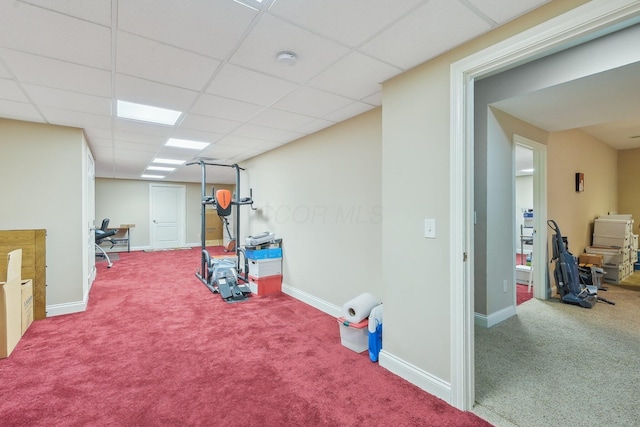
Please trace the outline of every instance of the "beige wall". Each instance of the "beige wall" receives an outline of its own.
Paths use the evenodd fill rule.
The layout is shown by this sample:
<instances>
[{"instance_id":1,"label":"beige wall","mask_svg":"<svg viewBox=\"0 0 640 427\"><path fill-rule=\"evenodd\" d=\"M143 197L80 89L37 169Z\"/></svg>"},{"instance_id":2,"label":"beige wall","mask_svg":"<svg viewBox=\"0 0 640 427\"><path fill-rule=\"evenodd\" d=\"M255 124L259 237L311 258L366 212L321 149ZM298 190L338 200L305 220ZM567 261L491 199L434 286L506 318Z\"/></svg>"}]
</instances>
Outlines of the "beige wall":
<instances>
[{"instance_id":1,"label":"beige wall","mask_svg":"<svg viewBox=\"0 0 640 427\"><path fill-rule=\"evenodd\" d=\"M446 382L451 380L452 355L450 337L451 315L451 286L462 286L462 283L450 283L450 198L449 191L450 161L450 65L458 60L584 3L584 1L554 1L533 12L444 55L386 82L383 89L383 148L382 197L383 203L382 252L385 298L384 352L390 354L424 374L424 383L434 385L433 377ZM435 218L437 239L425 239L422 234L424 218ZM401 363L392 362L397 373L402 371ZM512 208L508 207L508 219L512 223ZM513 269L513 252L508 265ZM513 246L510 235L507 244ZM443 391L435 386L436 393Z\"/></svg>"},{"instance_id":2,"label":"beige wall","mask_svg":"<svg viewBox=\"0 0 640 427\"><path fill-rule=\"evenodd\" d=\"M0 198L2 205L0 216L0 228L8 230L17 229L46 229L47 285L46 291L48 312L51 306L67 306L71 312L84 309L87 275L87 240L88 230L84 217L88 214L83 203L86 192L86 157L88 153L82 130L74 128L0 119Z\"/></svg>"},{"instance_id":3,"label":"beige wall","mask_svg":"<svg viewBox=\"0 0 640 427\"><path fill-rule=\"evenodd\" d=\"M617 210L618 193L617 188L617 169L618 155L615 149L579 130L569 130L551 133L548 142L548 218L556 221L562 234L568 238L570 252L577 256L584 251L585 247L590 245L593 231L593 222L597 217ZM575 175L578 171L585 174L585 192L575 192Z\"/></svg>"},{"instance_id":4,"label":"beige wall","mask_svg":"<svg viewBox=\"0 0 640 427\"><path fill-rule=\"evenodd\" d=\"M247 235L270 230L283 240L283 280L292 293L309 303L337 315L345 302L365 291L382 298L381 247L381 110L378 108L265 154L244 164L247 170L242 187L252 187L256 210L243 217L249 220L241 239Z\"/></svg>"},{"instance_id":5,"label":"beige wall","mask_svg":"<svg viewBox=\"0 0 640 427\"><path fill-rule=\"evenodd\" d=\"M131 230L130 240L131 247L138 250L150 248L150 222L149 215L150 185L156 181L132 180L97 178L96 183L96 211L95 226L100 227L103 218L110 218L110 227L116 228L121 224L135 224L135 228ZM186 246L199 246L201 242L201 183L162 182L167 184L184 185L186 196ZM217 189L228 189L234 191L235 185L207 184L207 194L210 193L212 185Z\"/></svg>"},{"instance_id":6,"label":"beige wall","mask_svg":"<svg viewBox=\"0 0 640 427\"><path fill-rule=\"evenodd\" d=\"M618 213L631 214L635 222L633 234L640 234L640 175L639 171L640 167L640 148L636 149L621 150L617 152L617 161L618 173L617 177L618 189Z\"/></svg>"}]
</instances>

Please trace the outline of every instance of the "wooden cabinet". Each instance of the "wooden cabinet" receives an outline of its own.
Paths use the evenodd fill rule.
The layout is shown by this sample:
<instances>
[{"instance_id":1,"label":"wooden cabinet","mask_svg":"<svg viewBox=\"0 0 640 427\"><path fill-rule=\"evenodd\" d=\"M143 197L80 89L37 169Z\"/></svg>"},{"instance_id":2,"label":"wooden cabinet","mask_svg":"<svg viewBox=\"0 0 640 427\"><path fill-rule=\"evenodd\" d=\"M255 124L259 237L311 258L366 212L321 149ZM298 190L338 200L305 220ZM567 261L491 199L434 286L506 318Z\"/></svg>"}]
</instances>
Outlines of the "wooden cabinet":
<instances>
[{"instance_id":1,"label":"wooden cabinet","mask_svg":"<svg viewBox=\"0 0 640 427\"><path fill-rule=\"evenodd\" d=\"M22 279L33 279L34 309L34 320L38 320L46 318L46 230L42 229L34 230L0 230L0 258L5 261L0 263L0 281L6 280L7 266L6 261L8 253L15 249L22 249L22 264L21 275Z\"/></svg>"}]
</instances>

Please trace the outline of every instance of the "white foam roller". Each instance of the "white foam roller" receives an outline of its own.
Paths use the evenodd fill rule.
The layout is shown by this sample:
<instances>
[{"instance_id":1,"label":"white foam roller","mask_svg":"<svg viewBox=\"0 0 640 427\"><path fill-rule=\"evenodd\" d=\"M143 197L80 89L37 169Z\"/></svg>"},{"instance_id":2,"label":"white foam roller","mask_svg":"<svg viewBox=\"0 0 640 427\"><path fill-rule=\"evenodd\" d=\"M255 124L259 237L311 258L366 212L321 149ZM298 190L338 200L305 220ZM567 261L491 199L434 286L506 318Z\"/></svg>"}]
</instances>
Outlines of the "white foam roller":
<instances>
[{"instance_id":1,"label":"white foam roller","mask_svg":"<svg viewBox=\"0 0 640 427\"><path fill-rule=\"evenodd\" d=\"M373 295L369 293L363 293L344 304L342 308L342 316L348 321L352 323L358 323L367 318L370 313L372 308L380 304L380 301Z\"/></svg>"}]
</instances>

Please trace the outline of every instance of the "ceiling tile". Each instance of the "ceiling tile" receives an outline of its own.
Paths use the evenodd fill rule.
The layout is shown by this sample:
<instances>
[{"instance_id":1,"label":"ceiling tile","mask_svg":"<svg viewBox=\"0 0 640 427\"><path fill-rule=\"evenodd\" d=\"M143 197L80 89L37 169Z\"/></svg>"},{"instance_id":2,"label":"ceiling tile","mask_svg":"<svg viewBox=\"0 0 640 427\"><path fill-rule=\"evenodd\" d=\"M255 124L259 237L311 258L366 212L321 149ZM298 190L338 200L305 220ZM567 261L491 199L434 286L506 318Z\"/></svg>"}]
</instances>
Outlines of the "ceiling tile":
<instances>
[{"instance_id":1,"label":"ceiling tile","mask_svg":"<svg viewBox=\"0 0 640 427\"><path fill-rule=\"evenodd\" d=\"M45 122L44 119L35 107L31 104L7 100L0 100L0 117L18 120L29 121L41 123Z\"/></svg>"},{"instance_id":2,"label":"ceiling tile","mask_svg":"<svg viewBox=\"0 0 640 427\"><path fill-rule=\"evenodd\" d=\"M190 112L202 115L235 121L242 122L246 121L253 117L265 108L264 107L249 103L211 95L203 94L197 100Z\"/></svg>"},{"instance_id":3,"label":"ceiling tile","mask_svg":"<svg viewBox=\"0 0 640 427\"><path fill-rule=\"evenodd\" d=\"M112 137L112 130L108 129L92 127L84 127L84 132L87 138L91 139L92 142L98 139L107 140L111 141Z\"/></svg>"},{"instance_id":4,"label":"ceiling tile","mask_svg":"<svg viewBox=\"0 0 640 427\"><path fill-rule=\"evenodd\" d=\"M9 71L7 69L2 62L2 60L0 57L0 79L12 79L13 77Z\"/></svg>"},{"instance_id":5,"label":"ceiling tile","mask_svg":"<svg viewBox=\"0 0 640 427\"><path fill-rule=\"evenodd\" d=\"M198 94L197 92L172 86L120 74L116 74L116 82L115 95L118 100L133 102L184 112L192 105Z\"/></svg>"},{"instance_id":6,"label":"ceiling tile","mask_svg":"<svg viewBox=\"0 0 640 427\"><path fill-rule=\"evenodd\" d=\"M145 79L198 91L202 90L219 65L220 61L212 59L154 41L120 31L118 33L116 63L116 72Z\"/></svg>"},{"instance_id":7,"label":"ceiling tile","mask_svg":"<svg viewBox=\"0 0 640 427\"><path fill-rule=\"evenodd\" d=\"M303 86L291 93L281 100L274 104L274 107L285 111L294 112L314 117L321 117L346 106L354 101L350 99L312 88Z\"/></svg>"},{"instance_id":8,"label":"ceiling tile","mask_svg":"<svg viewBox=\"0 0 640 427\"><path fill-rule=\"evenodd\" d=\"M323 119L316 119L312 121L297 128L296 131L306 134L311 134L326 128L334 125L335 122Z\"/></svg>"},{"instance_id":9,"label":"ceiling tile","mask_svg":"<svg viewBox=\"0 0 640 427\"><path fill-rule=\"evenodd\" d=\"M411 68L453 48L462 43L491 29L489 24L468 8L457 1L445 0L430 0L410 15L399 21L381 34L362 46L359 50L403 69Z\"/></svg>"},{"instance_id":10,"label":"ceiling tile","mask_svg":"<svg viewBox=\"0 0 640 427\"><path fill-rule=\"evenodd\" d=\"M270 15L263 15L259 22L230 59L231 63L269 74L280 78L299 83L305 82L315 76L321 70L327 67L348 52L347 48ZM291 51L297 53L298 59L294 65L288 66L278 63L276 59L277 54L282 51Z\"/></svg>"},{"instance_id":11,"label":"ceiling tile","mask_svg":"<svg viewBox=\"0 0 640 427\"><path fill-rule=\"evenodd\" d=\"M118 25L120 29L194 52L220 59L227 57L249 27L257 12L233 1L191 0L187 2L171 0L138 0L134 1L119 1L118 6Z\"/></svg>"},{"instance_id":12,"label":"ceiling tile","mask_svg":"<svg viewBox=\"0 0 640 427\"><path fill-rule=\"evenodd\" d=\"M528 0L508 1L506 2L502 0L465 0L470 4L498 24L502 24L512 19L544 4L549 2L551 0Z\"/></svg>"},{"instance_id":13,"label":"ceiling tile","mask_svg":"<svg viewBox=\"0 0 640 427\"><path fill-rule=\"evenodd\" d=\"M103 138L93 137L95 138L91 138L92 151L94 150L93 149L98 147L102 148L106 148L113 147L113 141L109 138Z\"/></svg>"},{"instance_id":14,"label":"ceiling tile","mask_svg":"<svg viewBox=\"0 0 640 427\"><path fill-rule=\"evenodd\" d=\"M213 132L222 134L226 134L231 132L238 127L242 123L234 121L205 116L194 114L187 114L186 116L180 124L179 128L197 130L205 132Z\"/></svg>"},{"instance_id":15,"label":"ceiling tile","mask_svg":"<svg viewBox=\"0 0 640 427\"><path fill-rule=\"evenodd\" d=\"M372 106L372 105L356 101L346 106L323 117L324 118L331 121L340 122L361 114L376 107Z\"/></svg>"},{"instance_id":16,"label":"ceiling tile","mask_svg":"<svg viewBox=\"0 0 640 427\"><path fill-rule=\"evenodd\" d=\"M43 8L56 11L63 14L79 18L88 21L107 26L111 26L111 0L93 0L89 1L83 0L58 0L54 1L48 0L28 0L28 3L39 6Z\"/></svg>"},{"instance_id":17,"label":"ceiling tile","mask_svg":"<svg viewBox=\"0 0 640 427\"><path fill-rule=\"evenodd\" d=\"M23 84L24 89L32 100L39 105L87 113L111 116L111 98L101 97L68 91L55 89L47 87L28 84Z\"/></svg>"},{"instance_id":18,"label":"ceiling tile","mask_svg":"<svg viewBox=\"0 0 640 427\"><path fill-rule=\"evenodd\" d=\"M362 99L361 101L375 106L381 106L382 104L382 91L380 91L368 97Z\"/></svg>"},{"instance_id":19,"label":"ceiling tile","mask_svg":"<svg viewBox=\"0 0 640 427\"><path fill-rule=\"evenodd\" d=\"M202 152L201 155L205 157L210 157L219 159L224 160L230 159L238 153L238 147L231 145L226 145L219 142Z\"/></svg>"},{"instance_id":20,"label":"ceiling tile","mask_svg":"<svg viewBox=\"0 0 640 427\"><path fill-rule=\"evenodd\" d=\"M219 141L218 141L217 145L224 145L237 147L250 148L254 148L262 146L268 144L265 140L229 135L231 136L226 136Z\"/></svg>"},{"instance_id":21,"label":"ceiling tile","mask_svg":"<svg viewBox=\"0 0 640 427\"><path fill-rule=\"evenodd\" d=\"M22 82L99 96L111 97L111 77L110 72L67 62L0 48L0 56L9 70Z\"/></svg>"},{"instance_id":22,"label":"ceiling tile","mask_svg":"<svg viewBox=\"0 0 640 427\"><path fill-rule=\"evenodd\" d=\"M155 147L156 149L163 146L166 142L168 138L166 136L156 135L143 134L131 132L121 131L115 131L113 139L119 143L126 143L130 142L136 144L142 144L151 147Z\"/></svg>"},{"instance_id":23,"label":"ceiling tile","mask_svg":"<svg viewBox=\"0 0 640 427\"><path fill-rule=\"evenodd\" d=\"M366 41L373 34L387 26L421 2L421 0L351 0L347 1L341 0L308 1L292 0L278 0L270 7L269 12L299 26L338 42L354 47Z\"/></svg>"},{"instance_id":24,"label":"ceiling tile","mask_svg":"<svg viewBox=\"0 0 640 427\"><path fill-rule=\"evenodd\" d=\"M82 128L86 126L101 127L107 129L111 127L111 120L110 116L99 115L82 112L50 107L41 106L40 110L49 123L66 126Z\"/></svg>"},{"instance_id":25,"label":"ceiling tile","mask_svg":"<svg viewBox=\"0 0 640 427\"><path fill-rule=\"evenodd\" d=\"M131 120L115 118L114 125L115 135L119 135L119 132L132 133L136 134L149 135L158 137L169 138L175 128L171 126L159 125Z\"/></svg>"},{"instance_id":26,"label":"ceiling tile","mask_svg":"<svg viewBox=\"0 0 640 427\"><path fill-rule=\"evenodd\" d=\"M230 64L226 64L221 70L205 92L264 106L269 106L297 88L297 84Z\"/></svg>"},{"instance_id":27,"label":"ceiling tile","mask_svg":"<svg viewBox=\"0 0 640 427\"><path fill-rule=\"evenodd\" d=\"M310 81L308 85L319 89L349 97L353 99L361 99L382 90L381 83L386 80L400 73L400 69L389 65L363 54L356 52L352 52ZM366 74L366 78L363 78L363 74Z\"/></svg>"},{"instance_id":28,"label":"ceiling tile","mask_svg":"<svg viewBox=\"0 0 640 427\"><path fill-rule=\"evenodd\" d=\"M264 111L248 121L250 123L278 129L293 131L300 127L309 123L315 118L303 115L271 108Z\"/></svg>"},{"instance_id":29,"label":"ceiling tile","mask_svg":"<svg viewBox=\"0 0 640 427\"><path fill-rule=\"evenodd\" d=\"M25 94L15 81L6 79L0 79L0 99L2 99L20 102L28 103L29 101Z\"/></svg>"},{"instance_id":30,"label":"ceiling tile","mask_svg":"<svg viewBox=\"0 0 640 427\"><path fill-rule=\"evenodd\" d=\"M0 6L0 27L2 31L0 39L0 46L8 46L14 49L54 58L74 63L105 69L110 66L111 42L111 35L110 28L20 2L12 1L1 1ZM25 27L33 31L24 31Z\"/></svg>"},{"instance_id":31,"label":"ceiling tile","mask_svg":"<svg viewBox=\"0 0 640 427\"><path fill-rule=\"evenodd\" d=\"M190 140L212 143L214 143L226 135L220 133L208 132L190 129L183 129L179 128L174 131L171 136L174 138Z\"/></svg>"},{"instance_id":32,"label":"ceiling tile","mask_svg":"<svg viewBox=\"0 0 640 427\"><path fill-rule=\"evenodd\" d=\"M288 131L250 124L243 124L234 131L231 135L265 140L281 143L289 142L302 137L305 134Z\"/></svg>"}]
</instances>

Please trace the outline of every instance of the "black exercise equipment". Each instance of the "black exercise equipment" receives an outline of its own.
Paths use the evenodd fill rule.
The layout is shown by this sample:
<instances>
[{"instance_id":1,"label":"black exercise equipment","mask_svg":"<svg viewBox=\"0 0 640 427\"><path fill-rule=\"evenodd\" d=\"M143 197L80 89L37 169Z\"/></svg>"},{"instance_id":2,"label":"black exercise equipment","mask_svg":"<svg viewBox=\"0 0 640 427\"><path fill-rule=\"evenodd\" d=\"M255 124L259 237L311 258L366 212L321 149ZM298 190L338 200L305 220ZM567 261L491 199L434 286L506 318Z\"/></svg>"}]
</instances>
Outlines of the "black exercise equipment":
<instances>
[{"instance_id":1,"label":"black exercise equipment","mask_svg":"<svg viewBox=\"0 0 640 427\"><path fill-rule=\"evenodd\" d=\"M232 213L232 206L236 206L234 226L236 238L240 233L240 206L249 205L254 211L251 188L249 197L240 198L240 170L244 170L236 164L230 165L211 163L204 159L198 159L186 164L191 165L198 164L201 168L201 210L201 268L195 275L214 293L219 293L223 300L229 303L233 303L247 300L251 292L248 284L248 263L244 250L235 244L234 248L236 258L235 262L225 259L212 259L206 248L206 208L209 204L218 214L224 222L228 232L228 222L226 218ZM212 189L211 196L207 195L206 188L206 166L230 167L235 169L236 175L236 191L232 198L230 191ZM241 256L244 260L243 276L239 276ZM230 236L235 243L235 239Z\"/></svg>"},{"instance_id":2,"label":"black exercise equipment","mask_svg":"<svg viewBox=\"0 0 640 427\"><path fill-rule=\"evenodd\" d=\"M104 256L108 264L108 268L111 268L113 264L112 263L108 255L104 249L100 245L103 241L107 241L111 242L113 248L114 243L111 237L117 233L117 230L108 230L108 226L111 219L108 218L103 219L101 227L99 229L95 229L95 247L103 253L98 256Z\"/></svg>"}]
</instances>

